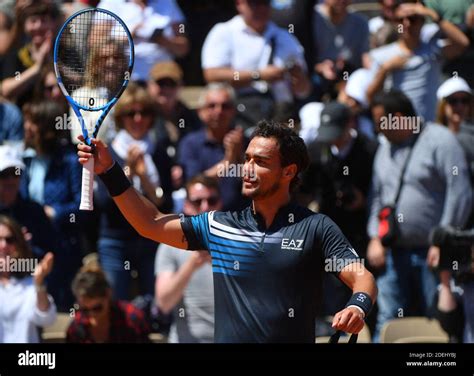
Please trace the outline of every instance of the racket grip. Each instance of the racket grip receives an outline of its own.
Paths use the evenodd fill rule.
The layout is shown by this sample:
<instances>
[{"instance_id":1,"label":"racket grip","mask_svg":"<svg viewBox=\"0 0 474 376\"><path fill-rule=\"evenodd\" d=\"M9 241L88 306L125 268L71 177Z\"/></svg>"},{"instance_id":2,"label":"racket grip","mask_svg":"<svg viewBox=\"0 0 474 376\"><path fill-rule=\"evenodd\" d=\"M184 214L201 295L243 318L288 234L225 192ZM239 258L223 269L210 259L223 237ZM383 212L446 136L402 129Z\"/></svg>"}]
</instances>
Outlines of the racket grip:
<instances>
[{"instance_id":1,"label":"racket grip","mask_svg":"<svg viewBox=\"0 0 474 376\"><path fill-rule=\"evenodd\" d=\"M94 173L94 158L92 157L83 165L82 176L81 199L80 206L80 210L93 211L93 195Z\"/></svg>"}]
</instances>

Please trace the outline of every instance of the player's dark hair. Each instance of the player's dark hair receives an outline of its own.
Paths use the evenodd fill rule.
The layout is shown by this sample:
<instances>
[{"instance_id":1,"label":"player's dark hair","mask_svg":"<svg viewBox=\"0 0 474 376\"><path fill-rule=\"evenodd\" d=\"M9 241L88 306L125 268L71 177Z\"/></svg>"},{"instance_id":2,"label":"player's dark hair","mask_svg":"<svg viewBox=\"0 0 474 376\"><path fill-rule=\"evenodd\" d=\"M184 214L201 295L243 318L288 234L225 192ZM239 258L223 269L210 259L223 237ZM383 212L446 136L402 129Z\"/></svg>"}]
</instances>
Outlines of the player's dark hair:
<instances>
[{"instance_id":1,"label":"player's dark hair","mask_svg":"<svg viewBox=\"0 0 474 376\"><path fill-rule=\"evenodd\" d=\"M294 130L285 123L280 123L272 121L263 120L258 123L256 128L252 135L252 138L256 137L273 138L277 140L279 147L281 166L285 167L292 164L296 164L297 168L297 172L290 184L290 190L294 190L300 182L299 174L306 169L309 163L309 158L306 146L302 138L297 135Z\"/></svg>"}]
</instances>

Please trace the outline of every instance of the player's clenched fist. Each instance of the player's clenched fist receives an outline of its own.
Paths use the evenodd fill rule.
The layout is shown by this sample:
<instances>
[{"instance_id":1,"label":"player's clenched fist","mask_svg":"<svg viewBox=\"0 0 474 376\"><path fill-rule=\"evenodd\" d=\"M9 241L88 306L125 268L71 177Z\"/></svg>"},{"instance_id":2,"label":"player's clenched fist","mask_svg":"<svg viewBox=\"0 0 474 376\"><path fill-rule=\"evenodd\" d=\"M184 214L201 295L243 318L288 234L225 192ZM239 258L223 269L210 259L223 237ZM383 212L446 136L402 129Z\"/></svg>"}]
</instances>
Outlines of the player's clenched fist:
<instances>
[{"instance_id":1,"label":"player's clenched fist","mask_svg":"<svg viewBox=\"0 0 474 376\"><path fill-rule=\"evenodd\" d=\"M332 325L333 328L343 331L347 333L353 333L357 334L363 329L364 325L364 315L358 308L354 307L348 307L335 314Z\"/></svg>"}]
</instances>

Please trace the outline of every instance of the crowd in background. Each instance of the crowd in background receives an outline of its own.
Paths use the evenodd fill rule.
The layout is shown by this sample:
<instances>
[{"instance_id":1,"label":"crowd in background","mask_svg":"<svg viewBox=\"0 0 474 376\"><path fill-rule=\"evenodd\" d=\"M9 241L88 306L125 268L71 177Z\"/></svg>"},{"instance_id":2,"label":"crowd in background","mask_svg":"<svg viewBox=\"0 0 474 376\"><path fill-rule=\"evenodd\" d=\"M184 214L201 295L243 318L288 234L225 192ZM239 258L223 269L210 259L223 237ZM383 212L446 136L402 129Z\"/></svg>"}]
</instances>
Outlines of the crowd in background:
<instances>
[{"instance_id":1,"label":"crowd in background","mask_svg":"<svg viewBox=\"0 0 474 376\"><path fill-rule=\"evenodd\" d=\"M474 85L474 0L392 0L364 1L372 6L356 12L349 7L363 1L340 0L104 0L100 1L4 0L0 6L0 258L33 258L39 261L34 274L0 270L0 342L39 342L38 329L54 322L58 310L74 317L66 335L69 342L146 342L151 331L165 332L171 342L213 342L213 302L212 261L206 252L183 252L141 237L124 218L98 178L94 187L94 212L80 212L81 168L74 148L82 131L58 86L53 66L54 38L67 16L94 5L115 12L128 26L135 44L135 64L131 82L102 126L98 136L107 143L116 162L126 170L133 186L162 211L193 215L210 210L239 210L250 203L241 193L241 177L233 167L243 164L246 145L258 120L265 119L288 123L306 141L311 163L293 197L300 204L332 217L377 279L379 298L369 321L376 342L385 323L397 317L416 316L439 317L453 341L474 342L474 269L461 278L451 267L439 263L446 251L430 243L430 234L435 227L471 228L473 224L474 120L472 89ZM324 276L325 291L319 317L331 316L344 307L351 293L335 276ZM391 242L384 233L384 215L391 207L395 211L397 238ZM192 86L201 86L196 106L184 101L182 92ZM97 253L97 259L83 266L84 256Z\"/></svg>"}]
</instances>

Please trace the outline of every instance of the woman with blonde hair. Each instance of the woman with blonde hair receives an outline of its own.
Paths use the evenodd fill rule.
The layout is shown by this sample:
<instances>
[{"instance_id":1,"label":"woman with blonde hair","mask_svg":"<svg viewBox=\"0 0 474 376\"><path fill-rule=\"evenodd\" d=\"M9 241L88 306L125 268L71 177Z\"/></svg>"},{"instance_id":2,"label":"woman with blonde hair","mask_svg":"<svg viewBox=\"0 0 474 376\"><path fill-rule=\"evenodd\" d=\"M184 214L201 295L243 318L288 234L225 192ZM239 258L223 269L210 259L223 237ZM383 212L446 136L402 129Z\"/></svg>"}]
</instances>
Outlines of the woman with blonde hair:
<instances>
[{"instance_id":1,"label":"woman with blonde hair","mask_svg":"<svg viewBox=\"0 0 474 376\"><path fill-rule=\"evenodd\" d=\"M53 254L49 252L39 263L33 258L32 253L19 224L9 217L0 214L0 343L39 343L38 327L46 327L52 325L56 319L56 307L52 298L47 292L44 282L47 275L51 272L53 264Z\"/></svg>"},{"instance_id":2,"label":"woman with blonde hair","mask_svg":"<svg viewBox=\"0 0 474 376\"><path fill-rule=\"evenodd\" d=\"M134 187L144 194L150 201L160 208L165 208L171 196L170 167L171 163L165 152L158 147L152 138L150 130L154 122L155 112L155 105L145 89L131 82L121 97L115 107L114 117L118 132L110 144L109 149L117 162L124 170ZM98 189L95 196L96 202L96 207L100 213L100 221L98 247L99 259L113 289L115 298L126 300L130 300L130 289L132 278L132 270L138 271L139 290L138 294L143 297L153 297L154 293L154 269L153 271L155 243L140 236L128 223L111 198L102 182L98 180Z\"/></svg>"}]
</instances>

